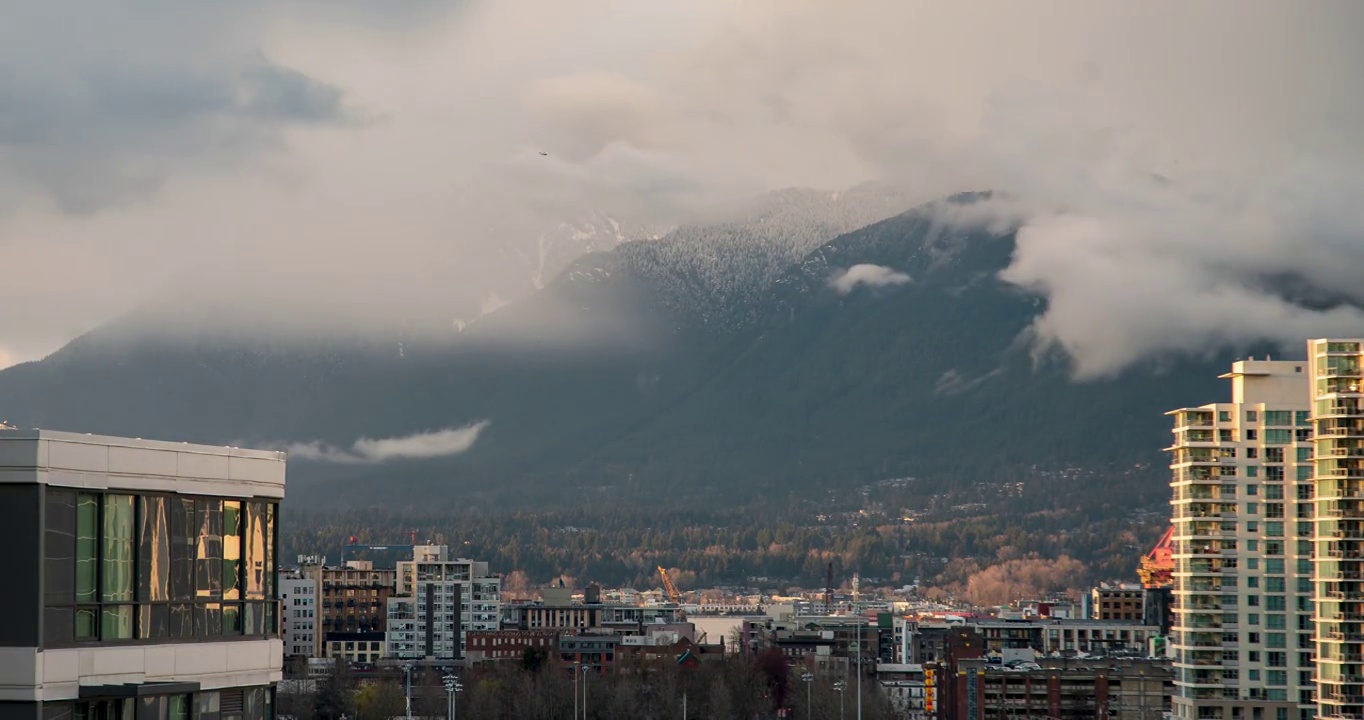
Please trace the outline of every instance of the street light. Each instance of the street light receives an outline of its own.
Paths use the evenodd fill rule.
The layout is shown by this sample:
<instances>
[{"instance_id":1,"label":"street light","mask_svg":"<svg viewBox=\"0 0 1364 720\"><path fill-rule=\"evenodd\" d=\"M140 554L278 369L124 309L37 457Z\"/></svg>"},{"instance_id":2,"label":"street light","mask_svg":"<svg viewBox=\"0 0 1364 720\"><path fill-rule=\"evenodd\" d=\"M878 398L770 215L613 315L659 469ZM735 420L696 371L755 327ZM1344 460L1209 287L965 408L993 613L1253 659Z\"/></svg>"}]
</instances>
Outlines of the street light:
<instances>
[{"instance_id":1,"label":"street light","mask_svg":"<svg viewBox=\"0 0 1364 720\"><path fill-rule=\"evenodd\" d=\"M579 697L579 685L581 681L581 695L582 719L586 720L587 716L587 700L586 685L587 675L584 671L588 667L583 661L578 661L571 664L574 670L574 676L573 680L574 688L574 720L578 719Z\"/></svg>"},{"instance_id":2,"label":"street light","mask_svg":"<svg viewBox=\"0 0 1364 720\"><path fill-rule=\"evenodd\" d=\"M447 692L447 717L450 720L455 720L457 707L456 694L463 690L463 686L455 675L451 674L444 676L444 686Z\"/></svg>"},{"instance_id":3,"label":"street light","mask_svg":"<svg viewBox=\"0 0 1364 720\"><path fill-rule=\"evenodd\" d=\"M403 665L405 680L405 715L408 720L412 720L411 695L411 674L414 667L411 663Z\"/></svg>"},{"instance_id":4,"label":"street light","mask_svg":"<svg viewBox=\"0 0 1364 720\"><path fill-rule=\"evenodd\" d=\"M839 716L840 720L844 720L844 692L847 686L846 682L842 680L838 680L833 685L833 689L839 693L840 703L840 712Z\"/></svg>"},{"instance_id":5,"label":"street light","mask_svg":"<svg viewBox=\"0 0 1364 720\"><path fill-rule=\"evenodd\" d=\"M801 680L805 682L807 686L807 717L811 718L813 717L812 708L812 697L811 692L814 675L808 671L801 674Z\"/></svg>"},{"instance_id":6,"label":"street light","mask_svg":"<svg viewBox=\"0 0 1364 720\"><path fill-rule=\"evenodd\" d=\"M857 708L857 720L862 720L862 661L863 659L860 642L852 642L849 649L857 652ZM858 635L861 636L860 630Z\"/></svg>"}]
</instances>

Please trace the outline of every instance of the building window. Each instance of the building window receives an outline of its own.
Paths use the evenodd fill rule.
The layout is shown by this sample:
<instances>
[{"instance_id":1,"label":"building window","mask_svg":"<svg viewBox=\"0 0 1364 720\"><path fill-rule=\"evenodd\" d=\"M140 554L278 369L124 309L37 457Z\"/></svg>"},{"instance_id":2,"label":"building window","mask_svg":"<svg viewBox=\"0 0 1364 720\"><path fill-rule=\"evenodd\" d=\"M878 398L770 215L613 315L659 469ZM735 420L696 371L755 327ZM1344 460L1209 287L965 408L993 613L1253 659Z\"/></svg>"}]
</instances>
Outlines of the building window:
<instances>
[{"instance_id":1,"label":"building window","mask_svg":"<svg viewBox=\"0 0 1364 720\"><path fill-rule=\"evenodd\" d=\"M82 493L49 487L45 489L44 580L44 644L51 647L75 642L149 640L273 634L275 620L269 607L274 599L274 504L245 503L256 509L261 540L259 557L260 597L246 609L236 603L241 589L242 501L203 498L195 500L172 496L117 493ZM243 615L258 622L242 622Z\"/></svg>"}]
</instances>

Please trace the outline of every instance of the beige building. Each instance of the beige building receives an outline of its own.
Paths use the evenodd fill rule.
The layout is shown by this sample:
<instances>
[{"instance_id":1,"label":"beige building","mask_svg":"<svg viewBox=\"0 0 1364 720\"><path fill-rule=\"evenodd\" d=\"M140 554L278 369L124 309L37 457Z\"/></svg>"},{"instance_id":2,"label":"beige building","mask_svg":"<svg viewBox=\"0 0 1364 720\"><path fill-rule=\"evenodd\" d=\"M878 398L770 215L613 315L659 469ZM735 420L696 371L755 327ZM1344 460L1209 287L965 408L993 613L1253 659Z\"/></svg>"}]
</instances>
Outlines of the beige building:
<instances>
[{"instance_id":1,"label":"beige building","mask_svg":"<svg viewBox=\"0 0 1364 720\"><path fill-rule=\"evenodd\" d=\"M1171 640L1175 672L1174 714L1184 719L1300 720L1314 713L1312 582L1314 519L1311 410L1307 362L1250 360L1235 363L1225 378L1232 381L1232 401L1172 410L1174 443L1170 448L1173 496L1175 609Z\"/></svg>"},{"instance_id":2,"label":"beige building","mask_svg":"<svg viewBox=\"0 0 1364 720\"><path fill-rule=\"evenodd\" d=\"M1317 659L1319 716L1323 718L1364 718L1364 406L1360 383L1364 383L1364 340L1319 339L1308 342L1315 437L1316 556L1315 599L1318 652Z\"/></svg>"}]
</instances>

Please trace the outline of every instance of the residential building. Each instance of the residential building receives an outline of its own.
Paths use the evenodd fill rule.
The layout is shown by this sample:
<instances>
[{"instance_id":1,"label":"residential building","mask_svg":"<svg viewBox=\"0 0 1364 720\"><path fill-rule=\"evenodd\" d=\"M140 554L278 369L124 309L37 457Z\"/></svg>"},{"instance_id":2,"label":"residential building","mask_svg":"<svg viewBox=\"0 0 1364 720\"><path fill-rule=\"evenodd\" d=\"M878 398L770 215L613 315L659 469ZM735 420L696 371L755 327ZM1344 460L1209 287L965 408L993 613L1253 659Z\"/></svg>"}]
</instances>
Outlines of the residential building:
<instances>
[{"instance_id":1,"label":"residential building","mask_svg":"<svg viewBox=\"0 0 1364 720\"><path fill-rule=\"evenodd\" d=\"M959 660L955 717L961 720L1010 720L1014 718L1049 718L1055 720L1091 720L1096 717L1117 720L1150 720L1163 717L1170 707L1173 674L1168 661L1142 658L1038 658L1006 664L981 658Z\"/></svg>"},{"instance_id":2,"label":"residential building","mask_svg":"<svg viewBox=\"0 0 1364 720\"><path fill-rule=\"evenodd\" d=\"M906 720L928 720L937 716L931 698L931 692L926 684L927 674L923 666L918 664L890 663L881 663L876 666L877 673L876 678L882 691L889 700L896 713L896 717Z\"/></svg>"},{"instance_id":3,"label":"residential building","mask_svg":"<svg viewBox=\"0 0 1364 720\"><path fill-rule=\"evenodd\" d=\"M383 657L386 638L385 632L366 632L346 633L330 632L325 634L326 644L323 651L326 658L345 660L349 664L374 665Z\"/></svg>"},{"instance_id":4,"label":"residential building","mask_svg":"<svg viewBox=\"0 0 1364 720\"><path fill-rule=\"evenodd\" d=\"M487 562L449 557L447 546L418 545L413 548L413 560L398 562L396 592L388 600L386 655L393 658L438 660L463 659L467 648L467 633L471 631L493 631L499 629L501 578L490 573Z\"/></svg>"},{"instance_id":5,"label":"residential building","mask_svg":"<svg viewBox=\"0 0 1364 720\"><path fill-rule=\"evenodd\" d=\"M320 635L318 631L318 599L316 581L310 577L284 576L280 580L281 618L285 657L319 657Z\"/></svg>"},{"instance_id":6,"label":"residential building","mask_svg":"<svg viewBox=\"0 0 1364 720\"><path fill-rule=\"evenodd\" d=\"M557 656L557 645L561 632L556 630L496 630L494 631L472 631L468 633L466 659L468 663L520 661L524 658L527 650L539 650L544 652L547 659Z\"/></svg>"},{"instance_id":7,"label":"residential building","mask_svg":"<svg viewBox=\"0 0 1364 720\"><path fill-rule=\"evenodd\" d=\"M381 633L386 630L387 600L395 591L397 570L391 569L376 569L371 561L350 560L337 567L317 567L305 568L305 572L314 576L320 588L321 630L325 633Z\"/></svg>"},{"instance_id":8,"label":"residential building","mask_svg":"<svg viewBox=\"0 0 1364 720\"><path fill-rule=\"evenodd\" d=\"M1092 619L1103 620L1144 620L1144 588L1139 584L1131 584L1103 584L1091 590Z\"/></svg>"},{"instance_id":9,"label":"residential building","mask_svg":"<svg viewBox=\"0 0 1364 720\"><path fill-rule=\"evenodd\" d=\"M274 689L282 674L282 644L277 627L276 518L285 483L285 455L280 453L36 430L0 430L0 543L7 551L6 581L0 591L0 719L9 720L88 718L96 720L180 720L229 716L245 720L273 718Z\"/></svg>"},{"instance_id":10,"label":"residential building","mask_svg":"<svg viewBox=\"0 0 1364 720\"><path fill-rule=\"evenodd\" d=\"M1316 506L1315 607L1318 715L1322 718L1364 718L1364 399L1364 339L1317 339L1308 342L1312 415L1315 433L1315 468L1313 486Z\"/></svg>"},{"instance_id":11,"label":"residential building","mask_svg":"<svg viewBox=\"0 0 1364 720\"><path fill-rule=\"evenodd\" d=\"M601 602L599 590L590 586L584 593L584 599L581 603L573 601L571 589L562 587L543 588L540 601L501 606L501 627L505 629L536 630L557 630L569 632L609 631L624 635L644 634L647 628L661 623L674 624L686 622L686 614L680 607L644 606Z\"/></svg>"},{"instance_id":12,"label":"residential building","mask_svg":"<svg viewBox=\"0 0 1364 720\"><path fill-rule=\"evenodd\" d=\"M1000 653L1007 649L1029 648L1040 653L1112 655L1128 653L1144 653L1149 639L1161 634L1160 627L1147 625L1138 620L1121 620L1049 619L1035 618L1018 620L972 619L965 624L980 634L987 652Z\"/></svg>"},{"instance_id":13,"label":"residential building","mask_svg":"<svg viewBox=\"0 0 1364 720\"><path fill-rule=\"evenodd\" d=\"M622 639L621 636L613 634L586 634L584 635L566 635L559 638L559 655L562 663L571 668L579 667L603 673L615 668L616 650Z\"/></svg>"},{"instance_id":14,"label":"residential building","mask_svg":"<svg viewBox=\"0 0 1364 720\"><path fill-rule=\"evenodd\" d=\"M1172 410L1174 443L1171 448L1175 614L1170 638L1176 676L1174 710L1179 718L1207 720L1262 717L1266 720L1313 716L1313 630L1312 607L1313 507L1311 425L1307 363L1300 361L1247 360L1234 363L1231 372L1221 377L1231 380L1232 401Z\"/></svg>"}]
</instances>

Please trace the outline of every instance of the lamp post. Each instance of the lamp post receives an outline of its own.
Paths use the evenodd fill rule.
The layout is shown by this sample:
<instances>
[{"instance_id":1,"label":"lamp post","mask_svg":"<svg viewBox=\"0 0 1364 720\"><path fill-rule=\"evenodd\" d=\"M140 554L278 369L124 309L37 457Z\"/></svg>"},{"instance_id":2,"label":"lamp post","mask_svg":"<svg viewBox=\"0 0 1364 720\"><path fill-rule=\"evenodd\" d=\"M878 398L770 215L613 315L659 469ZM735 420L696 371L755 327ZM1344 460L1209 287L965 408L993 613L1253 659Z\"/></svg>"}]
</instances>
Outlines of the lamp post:
<instances>
[{"instance_id":1,"label":"lamp post","mask_svg":"<svg viewBox=\"0 0 1364 720\"><path fill-rule=\"evenodd\" d=\"M450 720L455 720L456 716L457 704L456 694L464 688L455 675L451 674L444 676L444 686L447 692L447 717Z\"/></svg>"},{"instance_id":2,"label":"lamp post","mask_svg":"<svg viewBox=\"0 0 1364 720\"><path fill-rule=\"evenodd\" d=\"M411 674L414 666L410 663L403 666L405 678L405 716L408 720L412 720L411 695Z\"/></svg>"},{"instance_id":3,"label":"lamp post","mask_svg":"<svg viewBox=\"0 0 1364 720\"><path fill-rule=\"evenodd\" d=\"M839 716L840 720L844 720L844 695L847 685L844 680L838 680L833 685L833 689L838 692L840 700L840 711Z\"/></svg>"},{"instance_id":4,"label":"lamp post","mask_svg":"<svg viewBox=\"0 0 1364 720\"><path fill-rule=\"evenodd\" d=\"M857 704L856 708L857 714L857 720L862 720L862 651L860 642L854 642L850 644L850 649L857 652L857 684L856 688L857 696ZM859 637L862 635L859 630Z\"/></svg>"},{"instance_id":5,"label":"lamp post","mask_svg":"<svg viewBox=\"0 0 1364 720\"><path fill-rule=\"evenodd\" d=\"M801 680L804 681L807 687L807 718L813 718L812 707L812 696L811 691L814 678L813 674L807 671L801 675Z\"/></svg>"}]
</instances>

